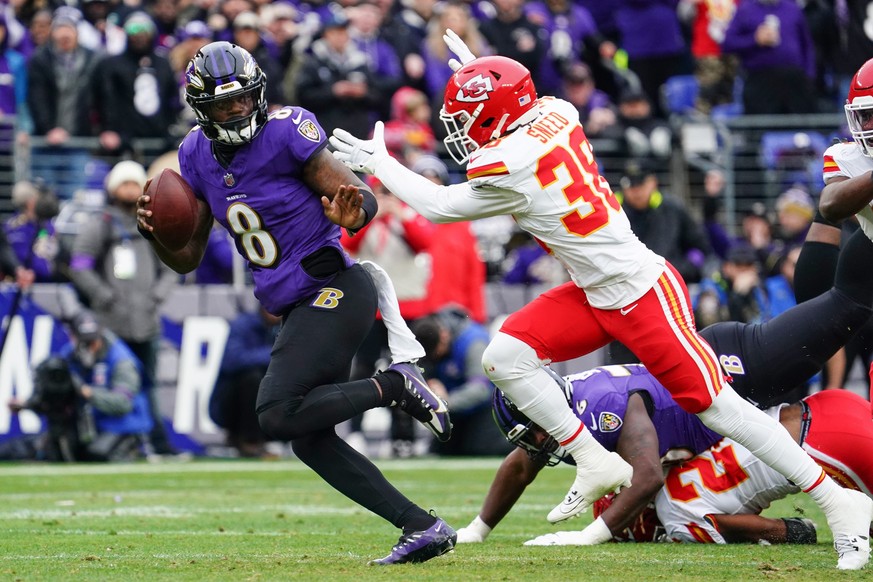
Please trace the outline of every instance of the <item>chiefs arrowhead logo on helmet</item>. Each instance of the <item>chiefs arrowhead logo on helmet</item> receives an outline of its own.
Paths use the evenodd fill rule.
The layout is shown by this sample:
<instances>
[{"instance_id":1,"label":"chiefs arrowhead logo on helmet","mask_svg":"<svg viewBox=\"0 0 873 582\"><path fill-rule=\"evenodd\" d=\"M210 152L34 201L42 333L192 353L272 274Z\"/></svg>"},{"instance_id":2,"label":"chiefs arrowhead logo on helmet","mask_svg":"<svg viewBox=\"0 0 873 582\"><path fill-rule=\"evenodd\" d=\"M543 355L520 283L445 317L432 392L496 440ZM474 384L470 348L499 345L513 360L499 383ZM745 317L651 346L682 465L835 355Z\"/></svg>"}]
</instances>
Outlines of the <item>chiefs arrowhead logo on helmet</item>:
<instances>
[{"instance_id":1,"label":"chiefs arrowhead logo on helmet","mask_svg":"<svg viewBox=\"0 0 873 582\"><path fill-rule=\"evenodd\" d=\"M489 100L489 93L493 91L492 78L479 74L470 79L459 88L456 99L462 102L479 102Z\"/></svg>"}]
</instances>

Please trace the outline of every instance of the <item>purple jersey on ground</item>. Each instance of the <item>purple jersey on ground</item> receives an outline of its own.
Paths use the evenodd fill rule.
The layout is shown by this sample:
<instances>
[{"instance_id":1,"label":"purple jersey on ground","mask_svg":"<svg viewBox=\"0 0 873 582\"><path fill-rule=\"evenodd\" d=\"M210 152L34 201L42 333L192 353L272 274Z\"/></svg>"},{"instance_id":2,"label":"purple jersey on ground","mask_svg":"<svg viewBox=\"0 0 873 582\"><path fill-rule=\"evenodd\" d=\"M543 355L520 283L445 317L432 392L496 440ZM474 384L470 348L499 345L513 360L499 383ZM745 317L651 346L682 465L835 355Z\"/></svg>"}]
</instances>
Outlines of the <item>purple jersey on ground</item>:
<instances>
[{"instance_id":1,"label":"purple jersey on ground","mask_svg":"<svg viewBox=\"0 0 873 582\"><path fill-rule=\"evenodd\" d=\"M339 244L340 228L325 217L320 198L302 182L302 165L326 146L327 136L311 112L298 107L286 107L270 114L269 119L252 142L239 148L228 168L223 168L212 155L211 143L196 126L182 142L179 152L181 173L199 197L208 204L214 216L233 236L237 250L247 261L253 276L256 297L269 312L279 315L301 300L325 286L331 279L313 279L301 267L300 262L304 257L325 246L335 247L344 257L348 267L354 263Z\"/></svg>"},{"instance_id":2,"label":"purple jersey on ground","mask_svg":"<svg viewBox=\"0 0 873 582\"><path fill-rule=\"evenodd\" d=\"M583 421L597 441L610 451L614 451L623 426L629 396L634 392L645 392L650 395L654 410L651 419L659 437L659 453L662 457L669 449L686 448L696 454L705 450L722 439L722 436L707 428L696 416L685 411L673 400L669 392L642 365L626 365L622 366L604 366L566 377L571 383L570 403L575 414Z\"/></svg>"}]
</instances>

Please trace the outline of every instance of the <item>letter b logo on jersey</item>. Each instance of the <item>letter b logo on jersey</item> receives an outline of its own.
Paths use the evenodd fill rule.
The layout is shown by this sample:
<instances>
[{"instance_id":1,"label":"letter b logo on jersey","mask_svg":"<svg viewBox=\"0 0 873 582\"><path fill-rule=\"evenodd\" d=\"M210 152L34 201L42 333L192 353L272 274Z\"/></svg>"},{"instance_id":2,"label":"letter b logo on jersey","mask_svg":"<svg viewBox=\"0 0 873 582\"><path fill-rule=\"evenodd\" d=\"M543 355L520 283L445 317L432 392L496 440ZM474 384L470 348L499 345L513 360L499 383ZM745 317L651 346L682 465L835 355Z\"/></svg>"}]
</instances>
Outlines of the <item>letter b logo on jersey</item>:
<instances>
[{"instance_id":1,"label":"letter b logo on jersey","mask_svg":"<svg viewBox=\"0 0 873 582\"><path fill-rule=\"evenodd\" d=\"M311 304L311 306L327 309L335 309L339 304L339 300L345 295L341 290L333 288L322 288L315 299Z\"/></svg>"}]
</instances>

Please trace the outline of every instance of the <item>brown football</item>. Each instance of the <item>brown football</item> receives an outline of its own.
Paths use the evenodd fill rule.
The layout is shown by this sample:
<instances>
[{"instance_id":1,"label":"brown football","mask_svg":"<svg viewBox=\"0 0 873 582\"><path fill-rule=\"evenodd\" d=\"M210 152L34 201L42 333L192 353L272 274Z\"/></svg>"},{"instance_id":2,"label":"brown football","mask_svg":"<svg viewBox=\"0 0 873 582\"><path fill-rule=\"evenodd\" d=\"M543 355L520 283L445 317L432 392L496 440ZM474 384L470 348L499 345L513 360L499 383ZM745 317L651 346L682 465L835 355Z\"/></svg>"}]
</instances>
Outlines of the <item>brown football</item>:
<instances>
[{"instance_id":1,"label":"brown football","mask_svg":"<svg viewBox=\"0 0 873 582\"><path fill-rule=\"evenodd\" d=\"M182 248L190 241L197 223L199 208L195 194L188 183L174 169L166 168L147 185L145 192L150 198L147 208L152 211L151 223L154 229L153 234L160 244L171 250L178 250Z\"/></svg>"}]
</instances>

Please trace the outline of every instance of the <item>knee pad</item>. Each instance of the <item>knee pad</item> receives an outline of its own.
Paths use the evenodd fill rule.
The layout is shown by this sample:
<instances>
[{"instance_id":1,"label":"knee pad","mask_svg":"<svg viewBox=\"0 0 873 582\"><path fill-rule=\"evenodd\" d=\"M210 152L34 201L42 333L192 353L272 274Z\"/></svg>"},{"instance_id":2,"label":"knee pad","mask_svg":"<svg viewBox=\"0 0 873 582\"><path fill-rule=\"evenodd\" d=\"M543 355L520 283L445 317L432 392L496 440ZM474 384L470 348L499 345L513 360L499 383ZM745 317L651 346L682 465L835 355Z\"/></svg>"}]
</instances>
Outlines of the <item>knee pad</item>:
<instances>
[{"instance_id":1,"label":"knee pad","mask_svg":"<svg viewBox=\"0 0 873 582\"><path fill-rule=\"evenodd\" d=\"M294 438L289 429L288 418L281 405L275 405L259 413L258 418L259 425L264 434L271 440L288 441Z\"/></svg>"},{"instance_id":2,"label":"knee pad","mask_svg":"<svg viewBox=\"0 0 873 582\"><path fill-rule=\"evenodd\" d=\"M523 342L507 334L498 332L485 349L482 359L484 370L489 379L496 384L502 381L518 379L539 369L544 363L537 355L535 350Z\"/></svg>"}]
</instances>

